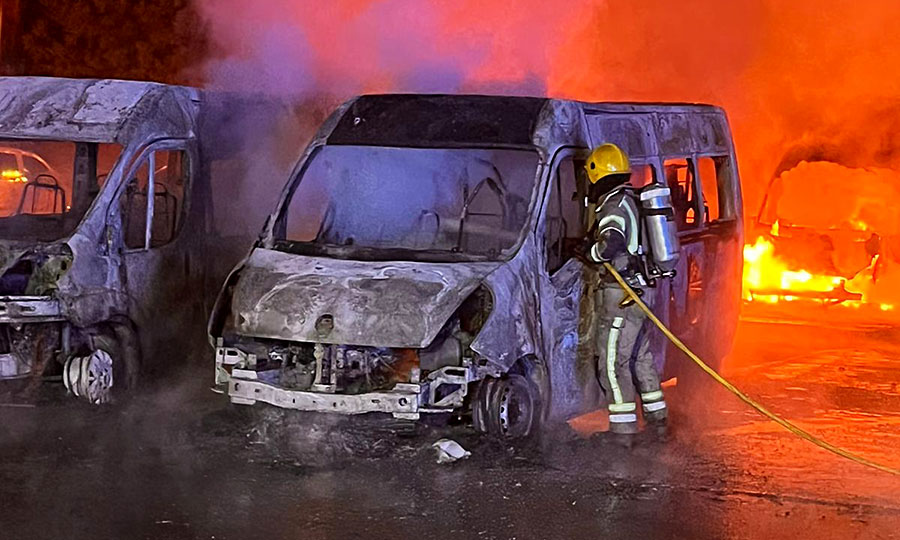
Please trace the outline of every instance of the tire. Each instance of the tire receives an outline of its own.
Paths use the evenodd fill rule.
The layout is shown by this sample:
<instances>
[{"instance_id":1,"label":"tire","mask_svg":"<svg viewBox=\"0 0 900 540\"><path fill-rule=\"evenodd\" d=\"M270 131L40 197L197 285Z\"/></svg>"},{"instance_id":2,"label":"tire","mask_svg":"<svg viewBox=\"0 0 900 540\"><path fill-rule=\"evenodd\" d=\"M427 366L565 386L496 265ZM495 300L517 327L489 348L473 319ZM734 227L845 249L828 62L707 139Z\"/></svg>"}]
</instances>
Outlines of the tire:
<instances>
[{"instance_id":1,"label":"tire","mask_svg":"<svg viewBox=\"0 0 900 540\"><path fill-rule=\"evenodd\" d=\"M478 414L484 416L480 421L489 435L504 439L526 439L538 434L542 412L541 401L537 387L527 378L518 374L508 374L498 379L490 379L483 383L483 391L479 393L479 399L476 406L480 408Z\"/></svg>"},{"instance_id":2,"label":"tire","mask_svg":"<svg viewBox=\"0 0 900 540\"><path fill-rule=\"evenodd\" d=\"M474 429L481 433L489 433L488 419L492 393L495 387L496 378L489 377L480 381L477 385L471 407L472 411L472 420Z\"/></svg>"}]
</instances>

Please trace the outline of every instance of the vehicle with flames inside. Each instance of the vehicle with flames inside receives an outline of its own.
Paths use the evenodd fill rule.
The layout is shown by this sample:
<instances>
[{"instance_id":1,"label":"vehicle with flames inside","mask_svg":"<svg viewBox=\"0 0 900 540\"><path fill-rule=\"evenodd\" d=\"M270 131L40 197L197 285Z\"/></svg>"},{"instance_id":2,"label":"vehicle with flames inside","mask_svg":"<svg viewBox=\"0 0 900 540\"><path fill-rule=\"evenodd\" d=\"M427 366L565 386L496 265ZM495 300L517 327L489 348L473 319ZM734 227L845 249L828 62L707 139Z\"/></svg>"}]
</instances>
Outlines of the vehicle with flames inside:
<instances>
[{"instance_id":1,"label":"vehicle with flames inside","mask_svg":"<svg viewBox=\"0 0 900 540\"><path fill-rule=\"evenodd\" d=\"M124 389L136 383L142 359L157 364L166 358L184 357L184 345L192 343L191 328L203 337L208 308L228 270L241 255L227 261L217 282L214 269L205 251L211 236L211 171L220 154L234 151L225 138L216 137L216 117L235 114L222 100L191 88L136 81L62 79L33 77L1 77L0 86L0 168L0 332L0 393L29 394L41 380L61 378L71 393L96 403L108 401L114 388Z\"/></svg>"},{"instance_id":2,"label":"vehicle with flames inside","mask_svg":"<svg viewBox=\"0 0 900 540\"><path fill-rule=\"evenodd\" d=\"M512 437L527 436L543 423L563 420L601 405L592 332L597 270L575 256L595 215L585 198L584 161L592 147L605 141L619 144L632 158L635 184L668 184L679 191L675 200L683 256L662 314L698 350L719 358L729 349L740 298L742 230L740 188L727 121L720 108L698 105L587 103L537 98L486 96L380 95L359 97L341 106L323 125L299 161L252 251L228 278L210 317L209 332L215 351L216 387L238 404L267 403L281 408L349 414L380 412L404 418L443 412L469 416L477 430Z\"/></svg>"},{"instance_id":3,"label":"vehicle with flames inside","mask_svg":"<svg viewBox=\"0 0 900 540\"><path fill-rule=\"evenodd\" d=\"M897 270L900 259L900 211L893 202L900 196L900 177L892 169L875 167L850 167L838 162L788 152L767 186L745 252L745 300L754 313L778 315L788 308L795 319L799 310L814 314L812 308L849 307L873 320L873 311L893 311L900 282Z\"/></svg>"}]
</instances>

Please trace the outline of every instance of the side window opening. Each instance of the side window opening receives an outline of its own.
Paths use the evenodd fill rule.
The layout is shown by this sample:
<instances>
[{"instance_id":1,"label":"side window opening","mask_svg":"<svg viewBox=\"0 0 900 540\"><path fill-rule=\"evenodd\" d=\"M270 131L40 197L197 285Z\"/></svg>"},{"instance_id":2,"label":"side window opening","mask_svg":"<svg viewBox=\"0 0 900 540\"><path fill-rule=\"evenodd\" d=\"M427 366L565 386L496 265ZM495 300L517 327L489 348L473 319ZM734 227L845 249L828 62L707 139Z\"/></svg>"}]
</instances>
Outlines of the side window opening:
<instances>
[{"instance_id":1,"label":"side window opening","mask_svg":"<svg viewBox=\"0 0 900 540\"><path fill-rule=\"evenodd\" d=\"M675 219L679 231L697 228L700 224L699 215L699 200L696 193L695 175L692 160L685 158L667 160L663 163L666 182L671 192L671 197L675 212Z\"/></svg>"},{"instance_id":2,"label":"side window opening","mask_svg":"<svg viewBox=\"0 0 900 540\"><path fill-rule=\"evenodd\" d=\"M653 166L649 164L632 164L632 172L629 183L632 187L639 189L649 185L653 183L655 175L654 173Z\"/></svg>"},{"instance_id":3,"label":"side window opening","mask_svg":"<svg viewBox=\"0 0 900 540\"><path fill-rule=\"evenodd\" d=\"M703 213L704 217L704 223L708 224L723 220L730 220L735 218L733 199L733 188L731 180L731 173L730 160L726 155L716 157L702 157L697 160L698 175L702 186L704 205Z\"/></svg>"},{"instance_id":4,"label":"side window opening","mask_svg":"<svg viewBox=\"0 0 900 540\"><path fill-rule=\"evenodd\" d=\"M584 168L584 161L568 157L562 160L552 181L546 216L545 239L548 272L552 274L574 255L585 235L585 190L578 187L587 181L582 172Z\"/></svg>"},{"instance_id":5,"label":"side window opening","mask_svg":"<svg viewBox=\"0 0 900 540\"><path fill-rule=\"evenodd\" d=\"M143 161L129 180L119 201L125 246L129 249L144 249L162 246L174 240L180 228L183 215L188 166L186 153L182 150L156 150ZM150 226L148 230L148 215L150 219ZM151 168L153 172L151 184Z\"/></svg>"},{"instance_id":6,"label":"side window opening","mask_svg":"<svg viewBox=\"0 0 900 540\"><path fill-rule=\"evenodd\" d=\"M647 163L637 163L631 162L632 173L626 185L636 189L640 189L656 182L657 174L655 167L651 164ZM582 193L580 200L582 200L585 211L583 215L583 231L588 231L592 230L596 222L596 204L587 193ZM588 182L586 176L580 184L587 186Z\"/></svg>"},{"instance_id":7,"label":"side window opening","mask_svg":"<svg viewBox=\"0 0 900 540\"><path fill-rule=\"evenodd\" d=\"M124 243L127 249L144 249L146 245L146 221L148 210L148 195L149 165L148 161L144 161L128 181L119 202L122 222Z\"/></svg>"},{"instance_id":8,"label":"side window opening","mask_svg":"<svg viewBox=\"0 0 900 540\"><path fill-rule=\"evenodd\" d=\"M185 165L186 155L182 150L164 150L154 152L155 161L154 190L154 201L151 236L151 247L156 247L164 245L172 241L175 237L180 225L185 189Z\"/></svg>"}]
</instances>

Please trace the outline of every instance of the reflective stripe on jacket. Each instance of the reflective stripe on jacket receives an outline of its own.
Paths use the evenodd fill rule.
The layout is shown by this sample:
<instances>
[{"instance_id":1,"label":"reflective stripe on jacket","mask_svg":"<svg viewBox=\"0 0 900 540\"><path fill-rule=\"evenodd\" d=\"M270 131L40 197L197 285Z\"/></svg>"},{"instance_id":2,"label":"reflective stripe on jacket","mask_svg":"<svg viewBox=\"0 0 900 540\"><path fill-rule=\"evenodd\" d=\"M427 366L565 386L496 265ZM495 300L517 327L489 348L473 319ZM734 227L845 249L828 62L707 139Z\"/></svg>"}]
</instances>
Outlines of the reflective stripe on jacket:
<instances>
[{"instance_id":1,"label":"reflective stripe on jacket","mask_svg":"<svg viewBox=\"0 0 900 540\"><path fill-rule=\"evenodd\" d=\"M598 218L594 235L594 243L590 251L590 258L597 263L613 261L621 257L629 259L639 256L640 252L640 215L634 190L626 186L622 186L610 192L598 206L596 210Z\"/></svg>"}]
</instances>

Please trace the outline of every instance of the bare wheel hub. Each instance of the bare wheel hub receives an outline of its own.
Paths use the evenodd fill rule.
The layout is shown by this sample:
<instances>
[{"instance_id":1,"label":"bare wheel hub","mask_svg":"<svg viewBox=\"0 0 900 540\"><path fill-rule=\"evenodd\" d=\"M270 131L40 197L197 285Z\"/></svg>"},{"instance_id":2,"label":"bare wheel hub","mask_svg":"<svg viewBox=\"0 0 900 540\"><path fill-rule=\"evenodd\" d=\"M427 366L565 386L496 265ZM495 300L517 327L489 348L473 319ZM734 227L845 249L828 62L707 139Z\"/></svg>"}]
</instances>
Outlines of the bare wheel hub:
<instances>
[{"instance_id":1,"label":"bare wheel hub","mask_svg":"<svg viewBox=\"0 0 900 540\"><path fill-rule=\"evenodd\" d=\"M513 438L527 436L533 427L534 417L536 413L534 397L530 391L526 381L517 375L510 378L499 381L499 388L494 397L496 401L497 420L500 433L504 436Z\"/></svg>"},{"instance_id":2,"label":"bare wheel hub","mask_svg":"<svg viewBox=\"0 0 900 540\"><path fill-rule=\"evenodd\" d=\"M109 353L102 350L95 350L89 356L72 357L67 360L64 367L63 380L66 388L76 396L95 404L106 403L110 401L112 388L114 383L113 376L113 360Z\"/></svg>"}]
</instances>

